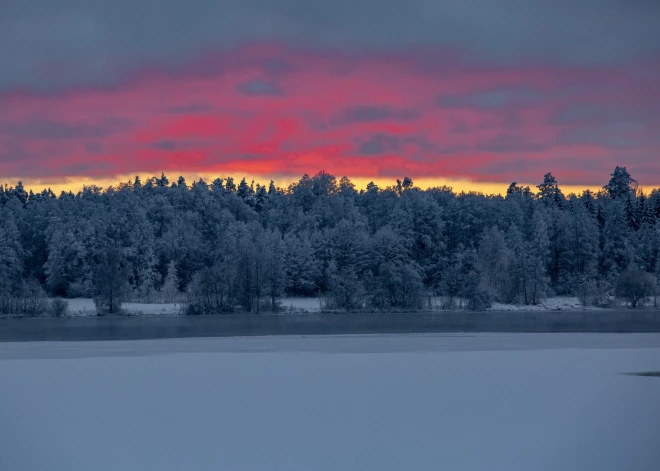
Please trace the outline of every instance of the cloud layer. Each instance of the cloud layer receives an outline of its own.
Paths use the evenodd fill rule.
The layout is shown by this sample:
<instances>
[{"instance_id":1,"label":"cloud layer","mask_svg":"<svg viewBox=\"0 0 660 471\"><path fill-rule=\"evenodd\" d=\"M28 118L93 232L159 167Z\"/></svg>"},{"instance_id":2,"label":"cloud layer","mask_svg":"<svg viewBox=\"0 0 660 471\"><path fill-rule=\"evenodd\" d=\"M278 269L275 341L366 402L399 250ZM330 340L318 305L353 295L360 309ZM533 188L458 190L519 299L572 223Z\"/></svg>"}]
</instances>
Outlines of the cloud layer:
<instances>
[{"instance_id":1,"label":"cloud layer","mask_svg":"<svg viewBox=\"0 0 660 471\"><path fill-rule=\"evenodd\" d=\"M469 179L476 182L537 181L544 172L553 171L564 184L599 185L616 164L626 165L644 185L660 185L660 10L655 2L635 1L533 2L449 2L377 0L325 2L271 1L99 1L65 0L58 3L35 0L11 3L0 18L0 43L16 45L0 50L0 120L0 178L108 177L130 173L167 171L292 176L321 169L354 177L399 177L403 175Z\"/></svg>"}]
</instances>

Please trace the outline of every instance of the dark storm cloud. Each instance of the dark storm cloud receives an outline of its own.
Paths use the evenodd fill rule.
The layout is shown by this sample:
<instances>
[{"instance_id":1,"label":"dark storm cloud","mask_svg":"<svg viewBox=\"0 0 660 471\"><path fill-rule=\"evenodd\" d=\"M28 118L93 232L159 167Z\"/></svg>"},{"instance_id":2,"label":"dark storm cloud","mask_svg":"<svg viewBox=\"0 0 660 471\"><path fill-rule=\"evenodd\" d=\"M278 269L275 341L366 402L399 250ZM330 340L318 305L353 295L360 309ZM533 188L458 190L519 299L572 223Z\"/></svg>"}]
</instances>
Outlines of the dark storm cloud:
<instances>
[{"instance_id":1,"label":"dark storm cloud","mask_svg":"<svg viewBox=\"0 0 660 471\"><path fill-rule=\"evenodd\" d=\"M455 49L473 57L498 63L523 60L589 63L609 63L657 54L660 49L660 2L649 0L542 0L531 2L512 0L451 0L440 2L425 0L335 0L331 3L323 0L98 0L27 0L2 2L0 15L0 89L31 88L46 90L62 86L92 84L112 85L126 72L140 66L163 64L179 65L205 52L246 42L275 41L289 42L308 48L336 48L348 50L437 49ZM286 64L276 62L267 64L273 70L286 69Z\"/></svg>"}]
</instances>

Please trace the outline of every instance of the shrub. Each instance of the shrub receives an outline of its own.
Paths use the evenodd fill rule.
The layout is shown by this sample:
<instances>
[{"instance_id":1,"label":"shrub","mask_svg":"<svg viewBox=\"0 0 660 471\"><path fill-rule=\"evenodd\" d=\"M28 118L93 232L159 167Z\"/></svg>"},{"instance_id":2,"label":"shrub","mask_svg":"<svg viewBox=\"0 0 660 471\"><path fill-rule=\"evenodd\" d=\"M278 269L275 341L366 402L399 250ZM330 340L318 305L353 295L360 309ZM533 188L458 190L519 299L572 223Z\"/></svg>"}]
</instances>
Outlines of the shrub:
<instances>
[{"instance_id":1,"label":"shrub","mask_svg":"<svg viewBox=\"0 0 660 471\"><path fill-rule=\"evenodd\" d=\"M60 298L56 298L50 302L50 307L49 312L52 317L66 317L68 313L68 303Z\"/></svg>"},{"instance_id":2,"label":"shrub","mask_svg":"<svg viewBox=\"0 0 660 471\"><path fill-rule=\"evenodd\" d=\"M491 295L489 291L486 286L480 284L476 290L470 294L470 296L466 298L467 302L465 307L469 310L476 311L483 311L491 307L493 300Z\"/></svg>"},{"instance_id":3,"label":"shrub","mask_svg":"<svg viewBox=\"0 0 660 471\"><path fill-rule=\"evenodd\" d=\"M353 269L344 269L333 275L330 280L330 290L327 304L330 309L335 309L344 310L348 312L360 310L364 309L365 293L364 288Z\"/></svg>"},{"instance_id":4,"label":"shrub","mask_svg":"<svg viewBox=\"0 0 660 471\"><path fill-rule=\"evenodd\" d=\"M627 270L620 274L616 282L615 289L616 296L630 302L631 307L634 308L647 297L654 294L655 281L651 275L639 270L634 269Z\"/></svg>"}]
</instances>

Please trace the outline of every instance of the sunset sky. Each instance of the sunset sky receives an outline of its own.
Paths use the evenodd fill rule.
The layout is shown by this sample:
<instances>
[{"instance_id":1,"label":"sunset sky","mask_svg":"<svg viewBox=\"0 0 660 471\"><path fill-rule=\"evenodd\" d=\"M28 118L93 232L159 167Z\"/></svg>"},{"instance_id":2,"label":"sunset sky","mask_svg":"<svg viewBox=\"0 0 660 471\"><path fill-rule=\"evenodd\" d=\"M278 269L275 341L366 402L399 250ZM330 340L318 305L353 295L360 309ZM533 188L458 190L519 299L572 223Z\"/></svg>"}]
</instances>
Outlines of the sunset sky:
<instances>
[{"instance_id":1,"label":"sunset sky","mask_svg":"<svg viewBox=\"0 0 660 471\"><path fill-rule=\"evenodd\" d=\"M337 176L347 175L362 186L371 179L386 185L407 174L421 186L448 184L458 190L503 191L511 180L536 185L551 171L564 188L597 188L606 183L615 165L625 165L644 188L660 186L660 2L641 0L520 1L462 0L161 0L9 0L0 9L0 182L13 184L21 178L30 188L80 189L85 182L105 186L138 174L145 177L165 172L171 178L246 177L283 184L323 169Z\"/></svg>"}]
</instances>

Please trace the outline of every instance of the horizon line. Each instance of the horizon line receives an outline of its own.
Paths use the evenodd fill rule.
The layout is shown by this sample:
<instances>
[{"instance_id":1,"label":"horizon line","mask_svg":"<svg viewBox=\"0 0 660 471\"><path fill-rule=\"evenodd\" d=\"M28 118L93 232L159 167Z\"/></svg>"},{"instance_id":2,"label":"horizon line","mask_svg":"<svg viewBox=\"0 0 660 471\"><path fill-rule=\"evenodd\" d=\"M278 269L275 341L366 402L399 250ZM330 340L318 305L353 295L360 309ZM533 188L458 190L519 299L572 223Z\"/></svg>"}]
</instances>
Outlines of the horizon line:
<instances>
[{"instance_id":1,"label":"horizon line","mask_svg":"<svg viewBox=\"0 0 660 471\"><path fill-rule=\"evenodd\" d=\"M333 176L337 181L345 176L351 181L357 190L364 190L370 182L382 189L396 186L397 179L403 180L406 176L394 177L358 177L352 178L346 175L338 176L320 169L315 173L306 173L297 177L290 175L262 175L245 173L240 177L236 178L231 175L220 176L205 172L185 172L177 173L175 177L168 178L170 183L175 183L179 176L183 176L188 187L201 179L209 185L217 178L225 180L231 176L237 185L243 179L250 184L268 185L270 181L274 182L277 188L286 189L290 184L299 182L305 174L312 178L322 172ZM149 172L133 172L133 173L100 178L80 177L68 177L49 183L47 179L25 179L13 177L14 185L21 181L26 192L32 190L35 194L49 189L58 195L63 192L77 194L87 187L95 186L104 190L133 182L137 176L144 182L159 175L153 175ZM499 181L480 182L467 179L457 179L437 177L410 177L415 187L426 190L436 188L449 187L455 194L466 193L480 193L486 195L506 195L506 191L511 183L516 182L519 186L529 186L533 191L539 183L534 183L518 181L508 182ZM595 194L603 190L603 185L578 185L572 184L558 185L567 196L571 194L579 195L588 190ZM3 187L10 185L11 178L6 178L0 183ZM659 188L659 186L645 187L650 189L647 193ZM644 191L644 186L640 185L640 190ZM167 176L168 172L163 172Z\"/></svg>"}]
</instances>

